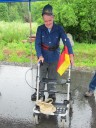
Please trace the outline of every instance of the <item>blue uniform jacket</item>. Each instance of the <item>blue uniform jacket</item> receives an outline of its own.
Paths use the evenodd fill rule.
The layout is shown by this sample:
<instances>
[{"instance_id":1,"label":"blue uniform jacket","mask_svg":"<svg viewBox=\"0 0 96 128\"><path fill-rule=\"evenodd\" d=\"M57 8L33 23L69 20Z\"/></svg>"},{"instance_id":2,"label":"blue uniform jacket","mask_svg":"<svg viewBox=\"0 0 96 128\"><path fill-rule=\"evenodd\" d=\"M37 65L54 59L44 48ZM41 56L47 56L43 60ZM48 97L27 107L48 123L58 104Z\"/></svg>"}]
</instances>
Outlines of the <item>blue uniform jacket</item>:
<instances>
[{"instance_id":1,"label":"blue uniform jacket","mask_svg":"<svg viewBox=\"0 0 96 128\"><path fill-rule=\"evenodd\" d=\"M60 49L59 47L54 51L44 50L41 46L42 43L50 47L54 46L59 45L60 41L60 37L61 38L65 46L66 45L67 45L69 54L73 54L73 52L69 39L68 39L66 34L65 33L63 29L60 25L53 24L53 26L50 32L49 33L48 28L44 25L39 26L37 30L35 44L35 46L38 59L41 55L42 56L44 57L44 61L48 63L52 63L53 62L58 61L60 53Z\"/></svg>"}]
</instances>

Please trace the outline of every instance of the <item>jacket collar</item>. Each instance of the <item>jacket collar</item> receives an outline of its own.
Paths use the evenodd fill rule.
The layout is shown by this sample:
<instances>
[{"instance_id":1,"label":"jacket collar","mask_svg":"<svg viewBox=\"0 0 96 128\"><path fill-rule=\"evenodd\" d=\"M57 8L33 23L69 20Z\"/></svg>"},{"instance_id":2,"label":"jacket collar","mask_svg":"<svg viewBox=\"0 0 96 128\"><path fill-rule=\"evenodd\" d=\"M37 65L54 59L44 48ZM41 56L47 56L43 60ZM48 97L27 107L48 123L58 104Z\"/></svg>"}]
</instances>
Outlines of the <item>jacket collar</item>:
<instances>
[{"instance_id":1,"label":"jacket collar","mask_svg":"<svg viewBox=\"0 0 96 128\"><path fill-rule=\"evenodd\" d=\"M53 26L50 33L54 32L55 30L56 32L57 27L55 26L58 26L54 23L53 22ZM43 24L43 30L48 32L48 28Z\"/></svg>"}]
</instances>

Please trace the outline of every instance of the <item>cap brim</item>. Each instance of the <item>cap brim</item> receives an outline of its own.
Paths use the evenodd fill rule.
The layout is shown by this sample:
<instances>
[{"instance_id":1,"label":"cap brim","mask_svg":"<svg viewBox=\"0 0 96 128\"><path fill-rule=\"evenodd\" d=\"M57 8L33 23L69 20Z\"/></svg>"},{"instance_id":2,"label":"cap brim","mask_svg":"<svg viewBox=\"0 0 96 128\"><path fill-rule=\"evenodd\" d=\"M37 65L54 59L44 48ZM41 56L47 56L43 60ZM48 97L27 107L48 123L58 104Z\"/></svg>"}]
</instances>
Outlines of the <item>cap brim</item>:
<instances>
[{"instance_id":1,"label":"cap brim","mask_svg":"<svg viewBox=\"0 0 96 128\"><path fill-rule=\"evenodd\" d=\"M52 16L51 15L53 16L53 13L49 13L45 12L41 14L43 15L41 16L46 15Z\"/></svg>"}]
</instances>

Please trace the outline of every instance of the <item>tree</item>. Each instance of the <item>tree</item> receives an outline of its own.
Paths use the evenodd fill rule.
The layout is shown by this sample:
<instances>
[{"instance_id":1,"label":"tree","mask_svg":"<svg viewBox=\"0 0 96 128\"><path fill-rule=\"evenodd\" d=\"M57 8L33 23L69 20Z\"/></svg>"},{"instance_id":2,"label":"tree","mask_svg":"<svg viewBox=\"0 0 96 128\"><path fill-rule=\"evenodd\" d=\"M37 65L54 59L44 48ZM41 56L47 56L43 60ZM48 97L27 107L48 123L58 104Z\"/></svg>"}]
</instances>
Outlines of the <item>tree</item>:
<instances>
[{"instance_id":1,"label":"tree","mask_svg":"<svg viewBox=\"0 0 96 128\"><path fill-rule=\"evenodd\" d=\"M6 3L0 3L0 20L3 21L1 20L8 21L8 8Z\"/></svg>"},{"instance_id":2,"label":"tree","mask_svg":"<svg viewBox=\"0 0 96 128\"><path fill-rule=\"evenodd\" d=\"M93 41L91 40L96 40L96 33L95 35L96 31L96 1L94 0L85 0L87 1L83 0L79 0L79 1L77 0L72 1L74 2L74 9L76 12L76 14L78 18L78 23L76 27L77 28L76 31L78 28L77 34L78 32L79 37L78 39L82 41L83 40L87 40L91 42Z\"/></svg>"}]
</instances>

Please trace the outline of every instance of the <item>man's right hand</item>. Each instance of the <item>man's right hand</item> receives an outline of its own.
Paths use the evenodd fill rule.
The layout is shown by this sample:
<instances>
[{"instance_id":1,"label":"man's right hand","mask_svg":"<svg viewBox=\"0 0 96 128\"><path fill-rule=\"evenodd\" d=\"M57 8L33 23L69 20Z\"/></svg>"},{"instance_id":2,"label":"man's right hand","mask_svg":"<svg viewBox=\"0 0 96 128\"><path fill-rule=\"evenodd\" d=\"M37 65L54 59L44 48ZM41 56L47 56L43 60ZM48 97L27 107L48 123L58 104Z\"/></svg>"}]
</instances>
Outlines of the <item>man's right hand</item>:
<instances>
[{"instance_id":1,"label":"man's right hand","mask_svg":"<svg viewBox=\"0 0 96 128\"><path fill-rule=\"evenodd\" d=\"M38 62L42 62L43 64L44 60L43 56L40 56L38 60Z\"/></svg>"}]
</instances>

